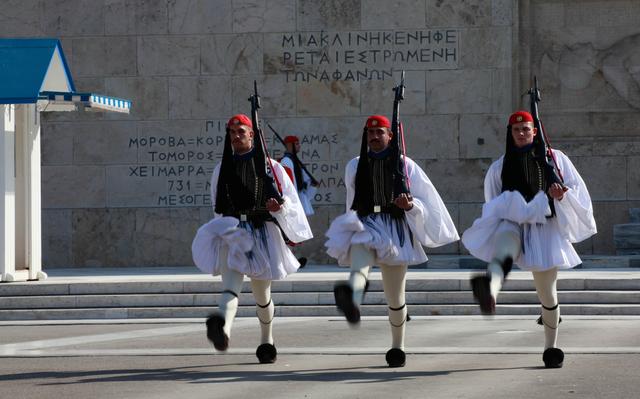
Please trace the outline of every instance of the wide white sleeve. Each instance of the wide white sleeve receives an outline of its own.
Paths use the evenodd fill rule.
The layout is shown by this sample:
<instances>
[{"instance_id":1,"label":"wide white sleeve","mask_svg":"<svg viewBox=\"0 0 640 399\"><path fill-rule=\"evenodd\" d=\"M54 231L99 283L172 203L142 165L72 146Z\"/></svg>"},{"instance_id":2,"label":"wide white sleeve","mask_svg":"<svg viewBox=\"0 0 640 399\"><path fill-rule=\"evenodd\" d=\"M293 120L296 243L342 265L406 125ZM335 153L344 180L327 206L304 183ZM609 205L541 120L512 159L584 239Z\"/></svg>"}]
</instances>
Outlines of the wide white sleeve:
<instances>
[{"instance_id":1,"label":"wide white sleeve","mask_svg":"<svg viewBox=\"0 0 640 399\"><path fill-rule=\"evenodd\" d=\"M500 195L502 190L502 182L501 177L502 167L504 156L492 163L485 177L484 184L484 190L485 202L489 202L493 199Z\"/></svg>"},{"instance_id":2,"label":"wide white sleeve","mask_svg":"<svg viewBox=\"0 0 640 399\"><path fill-rule=\"evenodd\" d=\"M293 162L290 158L286 156L287 157L283 157L280 163L282 166L290 170L293 177L292 179L291 179L296 190L298 189L295 177L295 170Z\"/></svg>"},{"instance_id":3,"label":"wide white sleeve","mask_svg":"<svg viewBox=\"0 0 640 399\"><path fill-rule=\"evenodd\" d=\"M302 169L303 179L303 180L306 184L306 193L310 201L313 199L317 191L316 187L312 186L312 181L311 177L308 173L303 170Z\"/></svg>"},{"instance_id":4,"label":"wide white sleeve","mask_svg":"<svg viewBox=\"0 0 640 399\"><path fill-rule=\"evenodd\" d=\"M212 174L210 187L211 201L212 206L214 210L214 217L220 217L223 215L219 214L215 214L215 210L217 190L217 185L219 177L219 175L221 167L221 163L218 163L215 167Z\"/></svg>"},{"instance_id":5,"label":"wide white sleeve","mask_svg":"<svg viewBox=\"0 0 640 399\"><path fill-rule=\"evenodd\" d=\"M283 231L292 242L297 243L313 238L313 235L295 187L287 175L282 165L273 160L273 165L274 171L281 184L282 194L284 201L279 212L270 212L272 216L276 219L279 225Z\"/></svg>"},{"instance_id":6,"label":"wide white sleeve","mask_svg":"<svg viewBox=\"0 0 640 399\"><path fill-rule=\"evenodd\" d=\"M412 232L422 245L429 247L438 247L459 240L459 236L450 215L443 202L439 194L424 171L411 159L407 159L407 166L410 183L410 189L413 200L413 208L405 212L409 226Z\"/></svg>"},{"instance_id":7,"label":"wide white sleeve","mask_svg":"<svg viewBox=\"0 0 640 399\"><path fill-rule=\"evenodd\" d=\"M346 201L345 205L347 207L345 212L349 212L351 208L355 194L355 180L359 156L349 161L345 168L345 177L344 181L346 190Z\"/></svg>"},{"instance_id":8,"label":"wide white sleeve","mask_svg":"<svg viewBox=\"0 0 640 399\"><path fill-rule=\"evenodd\" d=\"M554 200L558 224L566 238L573 243L579 242L597 233L596 223L593 214L593 209L591 199L587 188L582 178L568 157L562 152L557 150L553 150L555 155L561 172L564 178L564 184L569 189L565 192L562 200Z\"/></svg>"}]
</instances>

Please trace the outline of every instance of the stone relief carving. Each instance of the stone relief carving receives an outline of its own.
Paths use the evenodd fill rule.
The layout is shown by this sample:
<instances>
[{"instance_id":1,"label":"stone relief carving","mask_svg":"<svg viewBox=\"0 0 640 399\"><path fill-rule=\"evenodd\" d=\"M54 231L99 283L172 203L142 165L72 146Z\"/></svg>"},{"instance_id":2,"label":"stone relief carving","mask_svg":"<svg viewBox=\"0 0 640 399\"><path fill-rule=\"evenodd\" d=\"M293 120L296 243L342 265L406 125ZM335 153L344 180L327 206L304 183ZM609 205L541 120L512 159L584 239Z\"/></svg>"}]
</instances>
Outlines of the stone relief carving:
<instances>
[{"instance_id":1,"label":"stone relief carving","mask_svg":"<svg viewBox=\"0 0 640 399\"><path fill-rule=\"evenodd\" d=\"M608 47L600 49L595 47L592 43L579 43L568 46L556 44L542 55L541 68L543 72L547 72L551 76L555 76L561 86L574 90L581 90L587 88L595 75L600 74L607 84L611 86L630 107L640 110L640 34L634 34L617 41Z\"/></svg>"}]
</instances>

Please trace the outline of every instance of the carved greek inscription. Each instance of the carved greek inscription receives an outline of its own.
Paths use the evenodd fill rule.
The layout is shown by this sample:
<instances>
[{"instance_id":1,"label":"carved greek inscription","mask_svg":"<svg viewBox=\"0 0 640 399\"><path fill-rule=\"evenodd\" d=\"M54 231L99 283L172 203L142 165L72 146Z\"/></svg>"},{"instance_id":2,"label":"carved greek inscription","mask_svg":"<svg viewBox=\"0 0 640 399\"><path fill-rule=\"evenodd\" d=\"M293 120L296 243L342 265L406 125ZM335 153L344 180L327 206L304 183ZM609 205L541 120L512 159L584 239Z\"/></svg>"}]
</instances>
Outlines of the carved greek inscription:
<instances>
[{"instance_id":1,"label":"carved greek inscription","mask_svg":"<svg viewBox=\"0 0 640 399\"><path fill-rule=\"evenodd\" d=\"M202 133L195 136L186 136L177 134L147 134L128 138L128 150L137 151L139 163L120 168L121 179L126 182L118 193L124 198L136 198L136 206L161 207L191 207L212 206L211 189L211 176L216 165L221 161L224 144L224 122L208 120L204 122ZM313 201L317 206L344 203L344 163L327 160L330 147L343 145L338 134L299 134L302 148L298 155L310 172L319 182ZM284 155L284 146L272 135L265 133L265 142L272 158L278 160Z\"/></svg>"},{"instance_id":2,"label":"carved greek inscription","mask_svg":"<svg viewBox=\"0 0 640 399\"><path fill-rule=\"evenodd\" d=\"M285 33L281 35L279 65L281 72L285 74L287 82L338 81L361 81L393 79L393 71L401 69L427 70L432 69L457 69L459 57L459 32L455 29L426 29L422 30L325 32L303 32Z\"/></svg>"},{"instance_id":3,"label":"carved greek inscription","mask_svg":"<svg viewBox=\"0 0 640 399\"><path fill-rule=\"evenodd\" d=\"M221 124L216 121L206 121L203 134L193 137L187 137L176 135L148 135L136 137L129 137L128 149L135 149L138 153L139 164L129 166L127 178L139 183L146 181L151 182L149 186L155 188L154 192L145 198L150 198L146 206L161 207L211 206L210 181L215 164L220 161L224 142L224 137L220 131ZM130 187L132 192L139 190L138 185L134 184Z\"/></svg>"}]
</instances>

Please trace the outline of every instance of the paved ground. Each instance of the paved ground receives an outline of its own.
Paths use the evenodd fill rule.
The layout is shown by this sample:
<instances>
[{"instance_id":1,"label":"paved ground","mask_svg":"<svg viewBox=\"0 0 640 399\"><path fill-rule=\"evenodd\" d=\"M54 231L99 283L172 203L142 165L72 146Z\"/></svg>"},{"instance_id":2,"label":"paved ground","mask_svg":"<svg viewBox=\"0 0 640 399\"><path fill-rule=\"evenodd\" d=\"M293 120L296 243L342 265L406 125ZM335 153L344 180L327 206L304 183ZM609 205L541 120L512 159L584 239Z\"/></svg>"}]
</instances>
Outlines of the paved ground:
<instances>
[{"instance_id":1,"label":"paved ground","mask_svg":"<svg viewBox=\"0 0 640 399\"><path fill-rule=\"evenodd\" d=\"M564 369L548 370L541 367L542 328L530 317L517 317L487 319L479 317L419 317L409 322L407 338L408 363L404 368L390 369L385 366L384 356L390 340L387 322L383 317L364 318L360 329L350 329L343 320L331 318L279 318L275 327L276 345L279 350L278 363L271 365L258 365L254 356L259 325L255 318L238 319L235 324L231 350L225 354L215 353L206 340L202 320L176 320L114 324L110 322L83 323L0 322L0 398L285 398L496 398L638 398L640 361L640 317L597 318L566 317L562 324L560 345L567 354Z\"/></svg>"}]
</instances>

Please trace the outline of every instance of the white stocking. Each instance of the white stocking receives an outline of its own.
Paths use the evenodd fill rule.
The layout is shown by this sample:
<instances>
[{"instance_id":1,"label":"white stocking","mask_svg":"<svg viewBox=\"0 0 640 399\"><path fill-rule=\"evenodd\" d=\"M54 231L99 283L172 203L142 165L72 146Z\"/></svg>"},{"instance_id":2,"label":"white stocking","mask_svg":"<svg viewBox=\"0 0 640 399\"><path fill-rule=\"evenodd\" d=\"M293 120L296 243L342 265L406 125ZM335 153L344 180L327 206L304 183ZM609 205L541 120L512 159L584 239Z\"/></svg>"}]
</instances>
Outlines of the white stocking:
<instances>
[{"instance_id":1,"label":"white stocking","mask_svg":"<svg viewBox=\"0 0 640 399\"><path fill-rule=\"evenodd\" d=\"M261 336L260 343L262 344L266 343L273 344L272 328L272 324L274 316L274 305L271 296L271 280L263 280L251 279L252 290L256 303L256 313L260 323L261 331Z\"/></svg>"},{"instance_id":2,"label":"white stocking","mask_svg":"<svg viewBox=\"0 0 640 399\"><path fill-rule=\"evenodd\" d=\"M407 312L405 293L405 286L407 265L397 266L389 266L381 265L383 287L389 310L389 321L391 326L392 340L392 348L396 348L404 350L404 341Z\"/></svg>"},{"instance_id":3,"label":"white stocking","mask_svg":"<svg viewBox=\"0 0 640 399\"><path fill-rule=\"evenodd\" d=\"M490 289L492 295L496 300L504 282L506 276L502 267L503 262L509 257L514 261L520 256L521 246L521 240L519 227L515 223L507 221L503 221L498 229L496 240L496 245L493 259L488 266L488 274L490 277Z\"/></svg>"},{"instance_id":4,"label":"white stocking","mask_svg":"<svg viewBox=\"0 0 640 399\"><path fill-rule=\"evenodd\" d=\"M545 349L550 348L555 348L557 344L558 326L559 325L560 313L557 295L557 269L553 268L542 272L533 272L534 282L539 299L542 305L542 319L545 331Z\"/></svg>"},{"instance_id":5,"label":"white stocking","mask_svg":"<svg viewBox=\"0 0 640 399\"><path fill-rule=\"evenodd\" d=\"M349 283L353 291L353 301L357 306L361 305L370 268L376 260L372 250L367 249L364 245L356 244L350 247L350 253L351 263Z\"/></svg>"},{"instance_id":6,"label":"white stocking","mask_svg":"<svg viewBox=\"0 0 640 399\"><path fill-rule=\"evenodd\" d=\"M224 317L225 323L223 330L229 338L231 335L231 328L236 315L239 301L238 297L241 293L244 275L234 270L228 268L227 262L228 246L221 246L219 260L222 271L221 275L222 279L223 291L218 304L220 314Z\"/></svg>"}]
</instances>

